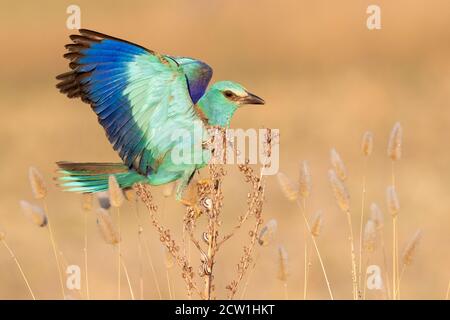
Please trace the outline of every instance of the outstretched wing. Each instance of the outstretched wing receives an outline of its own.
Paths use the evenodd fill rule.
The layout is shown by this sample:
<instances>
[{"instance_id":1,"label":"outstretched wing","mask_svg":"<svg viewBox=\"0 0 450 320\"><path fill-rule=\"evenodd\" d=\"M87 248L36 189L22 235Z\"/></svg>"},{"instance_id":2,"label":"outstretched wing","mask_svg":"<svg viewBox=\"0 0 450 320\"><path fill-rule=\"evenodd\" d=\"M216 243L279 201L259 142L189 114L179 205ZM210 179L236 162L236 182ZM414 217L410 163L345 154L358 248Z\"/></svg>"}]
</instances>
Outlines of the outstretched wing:
<instances>
[{"instance_id":1,"label":"outstretched wing","mask_svg":"<svg viewBox=\"0 0 450 320\"><path fill-rule=\"evenodd\" d=\"M174 57L164 56L132 43L89 30L79 29L80 35L69 36L73 42L65 46L70 51L63 56L71 60L69 65L72 71L57 76L59 90L70 98L78 97L90 104L97 115L100 124L104 127L107 137L126 165L134 168L143 175L155 169L167 151L171 149L171 135L176 128L191 128L195 120L198 120L189 92L186 75ZM205 89L204 76L192 81L200 91ZM182 65L188 61L183 59Z\"/></svg>"}]
</instances>

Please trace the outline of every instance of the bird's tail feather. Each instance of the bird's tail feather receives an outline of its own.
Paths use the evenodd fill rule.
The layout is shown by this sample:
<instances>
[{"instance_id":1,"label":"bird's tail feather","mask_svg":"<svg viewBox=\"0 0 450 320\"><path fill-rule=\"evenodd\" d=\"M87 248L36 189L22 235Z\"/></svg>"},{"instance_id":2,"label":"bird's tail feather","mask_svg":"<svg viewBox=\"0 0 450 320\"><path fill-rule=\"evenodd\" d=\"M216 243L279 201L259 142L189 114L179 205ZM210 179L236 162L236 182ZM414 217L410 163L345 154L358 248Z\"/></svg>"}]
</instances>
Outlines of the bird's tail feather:
<instances>
[{"instance_id":1,"label":"bird's tail feather","mask_svg":"<svg viewBox=\"0 0 450 320\"><path fill-rule=\"evenodd\" d=\"M145 181L146 177L141 175L134 171L130 170L126 165L119 163L84 163L62 162L56 162L59 168L58 172L60 175L57 179L59 183L58 184L66 191L85 193L94 193L108 190L108 182L110 174L116 177L118 183L122 189L132 187L134 183Z\"/></svg>"}]
</instances>

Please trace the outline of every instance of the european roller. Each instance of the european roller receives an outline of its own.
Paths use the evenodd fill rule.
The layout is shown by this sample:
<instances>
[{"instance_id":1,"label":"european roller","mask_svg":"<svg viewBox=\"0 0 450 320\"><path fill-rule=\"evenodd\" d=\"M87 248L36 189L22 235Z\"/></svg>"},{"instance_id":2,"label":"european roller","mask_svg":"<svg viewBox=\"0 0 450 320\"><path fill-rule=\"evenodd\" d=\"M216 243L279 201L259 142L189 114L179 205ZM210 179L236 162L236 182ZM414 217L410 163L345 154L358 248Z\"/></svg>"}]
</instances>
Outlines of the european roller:
<instances>
[{"instance_id":1,"label":"european roller","mask_svg":"<svg viewBox=\"0 0 450 320\"><path fill-rule=\"evenodd\" d=\"M90 163L58 162L61 186L66 190L83 193L92 193L108 190L108 177L114 174L121 188L130 188L136 183L147 183L151 185L160 185L179 180L177 191L177 199L181 199L182 193L197 170L208 164L208 157L201 157L201 161L174 162L172 150L177 149L184 150L198 147L203 150L204 144L209 138L209 133L202 134L200 139L173 139L173 133L178 129L193 135L196 126L212 126L229 127L233 115L242 105L253 104L264 104L264 100L248 91L240 84L230 81L216 82L207 89L212 73L212 68L203 62L192 58L163 55L130 42L85 29L80 29L79 34L70 36L72 43L65 45L68 52L63 56L69 60L70 71L57 76L57 88L70 98L79 98L91 106L104 130L109 141L122 159L122 163Z\"/></svg>"}]
</instances>

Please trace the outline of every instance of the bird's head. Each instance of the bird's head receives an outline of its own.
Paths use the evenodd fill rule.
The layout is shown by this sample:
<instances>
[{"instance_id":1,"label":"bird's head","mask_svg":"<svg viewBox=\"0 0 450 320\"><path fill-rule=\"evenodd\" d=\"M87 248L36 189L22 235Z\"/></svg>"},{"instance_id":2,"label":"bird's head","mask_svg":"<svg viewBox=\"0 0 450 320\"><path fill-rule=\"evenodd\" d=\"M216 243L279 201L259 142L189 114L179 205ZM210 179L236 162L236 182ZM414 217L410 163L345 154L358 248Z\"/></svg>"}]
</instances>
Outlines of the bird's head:
<instances>
[{"instance_id":1,"label":"bird's head","mask_svg":"<svg viewBox=\"0 0 450 320\"><path fill-rule=\"evenodd\" d=\"M231 118L236 110L243 105L261 105L265 103L263 99L248 91L241 85L235 82L229 81L220 81L211 86L207 93L202 97L198 103L199 106L206 116L210 125L218 125L228 127L231 119Z\"/></svg>"}]
</instances>

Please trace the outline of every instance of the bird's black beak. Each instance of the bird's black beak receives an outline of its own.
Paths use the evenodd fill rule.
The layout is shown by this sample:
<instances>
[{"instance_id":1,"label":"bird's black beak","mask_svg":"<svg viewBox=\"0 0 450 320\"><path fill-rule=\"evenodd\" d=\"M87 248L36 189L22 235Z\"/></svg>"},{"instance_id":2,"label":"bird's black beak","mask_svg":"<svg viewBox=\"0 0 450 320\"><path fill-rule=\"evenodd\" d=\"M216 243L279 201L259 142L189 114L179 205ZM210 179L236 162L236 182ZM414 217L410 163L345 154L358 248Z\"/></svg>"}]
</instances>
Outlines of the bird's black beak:
<instances>
[{"instance_id":1,"label":"bird's black beak","mask_svg":"<svg viewBox=\"0 0 450 320\"><path fill-rule=\"evenodd\" d=\"M265 104L265 101L261 98L249 92L247 92L247 96L243 97L240 102L242 103L240 104L250 104L261 105Z\"/></svg>"}]
</instances>

